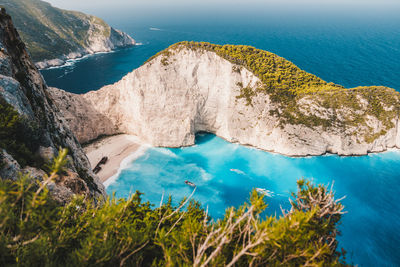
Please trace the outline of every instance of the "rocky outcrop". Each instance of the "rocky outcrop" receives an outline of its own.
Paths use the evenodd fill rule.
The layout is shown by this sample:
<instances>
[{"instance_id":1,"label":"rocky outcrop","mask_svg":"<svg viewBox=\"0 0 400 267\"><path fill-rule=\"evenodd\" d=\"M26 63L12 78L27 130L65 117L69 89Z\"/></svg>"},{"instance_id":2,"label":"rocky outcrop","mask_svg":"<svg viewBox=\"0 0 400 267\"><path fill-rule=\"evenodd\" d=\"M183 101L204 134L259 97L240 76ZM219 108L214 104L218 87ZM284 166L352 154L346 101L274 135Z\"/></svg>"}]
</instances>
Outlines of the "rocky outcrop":
<instances>
[{"instance_id":1,"label":"rocky outcrop","mask_svg":"<svg viewBox=\"0 0 400 267\"><path fill-rule=\"evenodd\" d=\"M90 23L90 29L87 34L87 38L86 42L84 46L78 48L72 52L60 56L59 58L42 60L35 63L35 64L39 69L43 69L51 67L60 66L65 64L67 60L73 59L77 59L89 54L94 54L102 52L110 52L116 49L135 45L135 41L132 37L125 33L111 27L98 24L93 24L94 22L87 21ZM104 32L104 31L111 33L109 35L99 34ZM96 28L96 30L92 30L92 28Z\"/></svg>"},{"instance_id":2,"label":"rocky outcrop","mask_svg":"<svg viewBox=\"0 0 400 267\"><path fill-rule=\"evenodd\" d=\"M78 12L59 9L52 6L46 2L38 0L3 0L1 4L6 8L13 18L16 27L21 34L23 40L26 44L31 55L38 68L45 68L62 65L69 59L76 59L88 54L92 54L100 52L108 52L117 48L134 45L135 41L127 34L111 27L101 19L97 17Z\"/></svg>"},{"instance_id":3,"label":"rocky outcrop","mask_svg":"<svg viewBox=\"0 0 400 267\"><path fill-rule=\"evenodd\" d=\"M1 152L0 150L0 177L3 179L16 180L18 177L18 175L21 171L21 167L17 161L13 159L13 157L7 153L3 148Z\"/></svg>"},{"instance_id":4,"label":"rocky outcrop","mask_svg":"<svg viewBox=\"0 0 400 267\"><path fill-rule=\"evenodd\" d=\"M62 113L64 118L75 136L79 136L79 142L84 143L92 140L102 135L112 135L119 132L118 127L107 117L103 114L98 112L93 106L91 102L80 95L71 93L55 88L49 88L52 98L56 100L58 105L62 108ZM84 125L75 123L79 121L84 123Z\"/></svg>"},{"instance_id":5,"label":"rocky outcrop","mask_svg":"<svg viewBox=\"0 0 400 267\"><path fill-rule=\"evenodd\" d=\"M326 153L333 153L341 155L361 155L371 152L379 152L394 147L400 147L398 124L398 108L389 103L379 103L389 114L383 120L382 111L379 118L369 114L373 97L363 93L362 88L339 92L345 103L357 104L355 109L348 104L334 108L326 107L326 95L306 94L297 98L296 109L291 122L283 118L283 105L272 98L271 94L264 92L251 94L251 101L242 96L244 87L256 91L262 81L256 75L244 67L232 63L214 52L201 49L192 49L180 45L159 55L124 77L121 81L83 95L73 95L54 88L52 94L64 114L68 116L70 125L79 141L84 142L104 133L121 132L136 135L145 142L155 146L176 147L194 145L196 133L202 131L213 133L229 141L252 146L265 150L292 156L320 155ZM382 87L369 89L389 93L392 102L399 103L399 96L394 90ZM328 99L338 98L335 92ZM357 115L360 120L350 120Z\"/></svg>"},{"instance_id":6,"label":"rocky outcrop","mask_svg":"<svg viewBox=\"0 0 400 267\"><path fill-rule=\"evenodd\" d=\"M31 151L35 156L36 166L21 166L3 148L0 154L0 175L4 178L16 178L15 173L28 169L39 176L44 173L39 166L39 162L45 163L57 154L59 147L67 148L69 152L68 156L69 162L67 174L59 179L63 180L54 186L57 190L56 198L63 202L69 200L62 196L70 196L76 193L82 193L94 197L105 196L104 187L93 173L87 158L80 145L68 127L58 108L49 96L47 87L40 73L31 60L19 35L14 27L10 16L6 14L4 9L0 10L0 59L1 63L0 74L0 98L2 102L11 106L23 120L35 129L31 131L35 136L26 136L24 141L33 137L35 141L30 148L35 148L35 151Z\"/></svg>"}]
</instances>

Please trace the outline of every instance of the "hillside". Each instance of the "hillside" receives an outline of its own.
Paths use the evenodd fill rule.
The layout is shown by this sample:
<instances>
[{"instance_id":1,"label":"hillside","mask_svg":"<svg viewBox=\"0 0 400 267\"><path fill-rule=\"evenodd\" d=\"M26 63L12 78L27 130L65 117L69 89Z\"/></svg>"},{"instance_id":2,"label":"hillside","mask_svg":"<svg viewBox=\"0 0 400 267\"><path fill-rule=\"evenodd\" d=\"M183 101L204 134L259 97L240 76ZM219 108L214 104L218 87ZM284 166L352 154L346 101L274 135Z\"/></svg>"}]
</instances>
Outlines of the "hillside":
<instances>
[{"instance_id":1,"label":"hillside","mask_svg":"<svg viewBox=\"0 0 400 267\"><path fill-rule=\"evenodd\" d=\"M281 216L267 216L263 213L267 206L263 195L254 190L250 194L249 201L239 207L227 209L224 218L214 221L199 203L192 199L196 187L188 198L181 201L179 206L174 206L171 197L156 207L141 199L142 193L136 192L127 199L108 198L106 202L104 188L90 169L88 161L80 145L67 126L64 117L49 94L49 90L31 59L9 16L2 7L0 13L0 266L7 266L246 266L285 265L345 266L344 250L339 251L337 226L344 212L344 206L334 196L332 190L322 185L314 185L304 180L299 180L297 193L293 193L290 200L290 210L283 211Z\"/></svg>"},{"instance_id":2,"label":"hillside","mask_svg":"<svg viewBox=\"0 0 400 267\"><path fill-rule=\"evenodd\" d=\"M392 89L382 86L360 87L348 89L325 81L300 69L292 63L272 53L247 46L217 45L206 43L183 42L174 45L151 58L141 67L126 75L121 81L98 90L82 95L75 95L55 89L51 90L53 97L59 105L72 130L81 142L86 142L102 134L125 133L136 135L145 142L157 146L177 147L193 145L196 133L202 131L211 132L229 141L252 146L266 150L292 156L320 155L327 153L333 153L341 155L361 155L373 152L381 152L393 147L400 147L400 132L397 126L399 122L399 93Z\"/></svg>"},{"instance_id":3,"label":"hillside","mask_svg":"<svg viewBox=\"0 0 400 267\"><path fill-rule=\"evenodd\" d=\"M87 158L79 143L69 129L58 108L49 96L47 87L40 73L31 60L8 14L2 9L0 15L0 178L16 180L21 173L29 173L38 181L44 180L49 169L50 161L59 154L60 148L68 149L66 156L68 163L62 171L58 179L48 184L52 197L62 203L66 203L76 194L84 195L90 197L100 198L105 196L104 187L93 173Z\"/></svg>"},{"instance_id":4,"label":"hillside","mask_svg":"<svg viewBox=\"0 0 400 267\"><path fill-rule=\"evenodd\" d=\"M1 0L0 5L5 7L8 13L12 16L14 23L20 34L23 41L25 42L33 60L41 68L63 64L66 59L80 57L84 55L99 52L106 52L119 47L123 47L135 44L135 41L128 35L107 25L102 19L79 12L63 10L52 6L46 2L38 0Z\"/></svg>"}]
</instances>

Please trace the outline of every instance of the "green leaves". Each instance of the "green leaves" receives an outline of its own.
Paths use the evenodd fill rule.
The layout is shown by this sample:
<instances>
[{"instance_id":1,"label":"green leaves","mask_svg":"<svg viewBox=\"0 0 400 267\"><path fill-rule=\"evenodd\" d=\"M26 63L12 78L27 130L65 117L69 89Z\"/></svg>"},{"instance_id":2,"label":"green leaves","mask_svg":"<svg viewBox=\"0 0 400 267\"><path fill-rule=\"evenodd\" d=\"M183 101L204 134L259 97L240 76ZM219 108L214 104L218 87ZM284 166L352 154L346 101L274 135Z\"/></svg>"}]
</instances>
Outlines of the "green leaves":
<instances>
[{"instance_id":1,"label":"green leaves","mask_svg":"<svg viewBox=\"0 0 400 267\"><path fill-rule=\"evenodd\" d=\"M0 150L5 149L20 165L24 166L28 164L32 165L36 165L34 153L38 147L39 130L35 122L28 119L21 115L9 104L0 96Z\"/></svg>"},{"instance_id":2,"label":"green leaves","mask_svg":"<svg viewBox=\"0 0 400 267\"><path fill-rule=\"evenodd\" d=\"M57 156L51 162L51 163L46 166L50 173L50 177L52 175L60 175L65 173L66 169L64 168L65 166L68 162L67 156L68 152L68 149L66 149L60 148Z\"/></svg>"},{"instance_id":3,"label":"green leaves","mask_svg":"<svg viewBox=\"0 0 400 267\"><path fill-rule=\"evenodd\" d=\"M327 266L340 264L341 253L337 252L336 229L344 207L334 198L332 191L321 185L315 186L308 181L298 180L299 191L291 198L292 210L279 217L261 215L267 206L262 195L252 191L248 202L237 208L228 208L223 218L214 222L197 202L188 198L181 201L178 207L173 207L171 198L165 203L156 208L147 202L142 202L141 193L137 192L127 199L116 199L114 195L99 207L92 200L77 196L67 206L58 206L51 199L45 185L47 180L54 180L65 164L67 150L61 150L52 165L50 177L37 186L27 175L15 181L0 181L0 265L104 266L232 266L299 265Z\"/></svg>"}]
</instances>

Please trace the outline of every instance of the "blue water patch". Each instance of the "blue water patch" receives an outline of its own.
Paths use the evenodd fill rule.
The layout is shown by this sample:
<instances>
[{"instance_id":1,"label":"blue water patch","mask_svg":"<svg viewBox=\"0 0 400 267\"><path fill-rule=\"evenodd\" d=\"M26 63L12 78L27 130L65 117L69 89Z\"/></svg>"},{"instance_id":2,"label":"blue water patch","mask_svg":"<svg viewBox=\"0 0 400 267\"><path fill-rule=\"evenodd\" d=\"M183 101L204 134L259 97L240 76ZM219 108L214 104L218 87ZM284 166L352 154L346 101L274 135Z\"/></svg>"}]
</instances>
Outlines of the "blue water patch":
<instances>
[{"instance_id":1,"label":"blue water patch","mask_svg":"<svg viewBox=\"0 0 400 267\"><path fill-rule=\"evenodd\" d=\"M232 44L251 45L277 54L291 61L303 69L318 76L327 81L350 87L365 85L384 85L400 91L400 16L387 14L359 16L353 14L346 16L315 14L311 15L307 13L296 16L285 16L272 11L267 14L248 13L225 15L220 14L210 18L210 13L199 13L191 16L185 13L172 15L167 12L163 15L140 20L131 15L122 16L107 12L104 16L112 25L129 33L142 45L120 50L115 53L93 56L66 67L41 71L48 85L76 93L83 93L118 81L125 75L141 65L150 57L174 43L181 41L204 41L220 44Z\"/></svg>"},{"instance_id":2,"label":"blue water patch","mask_svg":"<svg viewBox=\"0 0 400 267\"><path fill-rule=\"evenodd\" d=\"M117 197L126 197L137 190L144 192L143 198L158 206L164 193L164 200L170 194L176 203L184 197L189 196L193 189L183 182L189 180L198 186L193 198L202 203L204 207L208 206L209 213L215 218L221 217L227 207L240 205L247 200L252 189L260 188L272 191L271 197L266 198L269 207L266 211L270 214L281 214L280 207L289 208L289 194L296 191L296 180L303 177L311 179L316 183L321 183L326 185L334 183L337 198L347 196L343 201L347 212L342 218L340 244L348 253L348 260L363 266L400 265L400 257L398 250L400 239L400 212L398 208L400 185L400 152L394 151L360 157L341 157L333 155L316 157L292 158L230 143L210 134L197 135L195 146L182 148L152 148L122 171L117 180L106 189L109 194L115 192Z\"/></svg>"}]
</instances>

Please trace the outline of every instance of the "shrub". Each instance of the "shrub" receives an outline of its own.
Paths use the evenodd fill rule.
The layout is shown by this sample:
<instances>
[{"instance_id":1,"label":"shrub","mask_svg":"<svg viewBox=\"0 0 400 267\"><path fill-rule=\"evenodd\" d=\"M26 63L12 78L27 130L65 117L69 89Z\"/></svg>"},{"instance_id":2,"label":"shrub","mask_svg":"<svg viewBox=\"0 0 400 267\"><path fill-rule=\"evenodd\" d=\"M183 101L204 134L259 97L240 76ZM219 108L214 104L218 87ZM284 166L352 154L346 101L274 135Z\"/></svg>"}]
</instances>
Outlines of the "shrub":
<instances>
[{"instance_id":1,"label":"shrub","mask_svg":"<svg viewBox=\"0 0 400 267\"><path fill-rule=\"evenodd\" d=\"M95 205L93 200L77 196L67 206L57 206L50 196L45 184L60 175L66 151L62 151L56 159L52 170L42 183L35 183L26 175L15 181L0 181L0 265L44 266L137 266L185 266L189 265L200 266L237 266L294 265L334 266L344 264L342 257L345 253L337 251L336 228L343 212L343 207L334 197L332 191L321 185L316 186L302 180L298 181L299 191L291 197L292 209L279 217L262 215L266 205L263 196L254 191L250 195L249 202L237 208L229 208L222 219L213 222L197 201L189 200L196 190L176 207L172 205L171 197L158 207L153 207L150 203L141 201L141 193L137 192L127 199L110 198L101 206Z\"/></svg>"},{"instance_id":2,"label":"shrub","mask_svg":"<svg viewBox=\"0 0 400 267\"><path fill-rule=\"evenodd\" d=\"M18 114L18 113L13 107L0 97L0 149L5 149L10 154L23 166L35 163L35 158L33 155L37 148L38 128L35 123Z\"/></svg>"}]
</instances>

